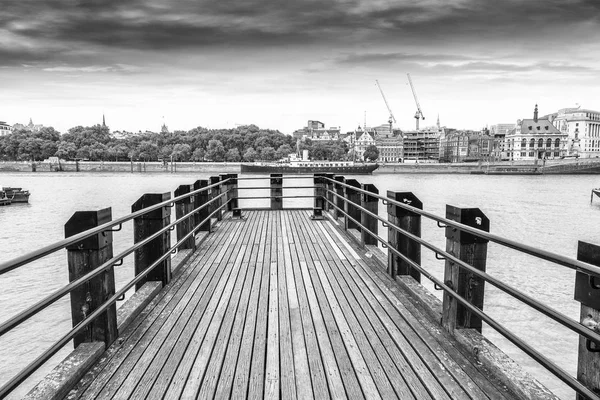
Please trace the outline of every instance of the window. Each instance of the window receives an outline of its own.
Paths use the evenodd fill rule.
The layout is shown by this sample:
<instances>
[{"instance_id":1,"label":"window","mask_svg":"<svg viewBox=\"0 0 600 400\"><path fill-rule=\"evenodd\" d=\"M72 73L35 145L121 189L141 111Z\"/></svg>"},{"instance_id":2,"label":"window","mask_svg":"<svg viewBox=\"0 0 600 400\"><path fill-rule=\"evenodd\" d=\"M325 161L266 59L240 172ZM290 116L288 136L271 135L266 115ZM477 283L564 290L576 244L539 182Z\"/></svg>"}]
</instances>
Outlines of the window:
<instances>
[{"instance_id":1,"label":"window","mask_svg":"<svg viewBox=\"0 0 600 400\"><path fill-rule=\"evenodd\" d=\"M557 138L555 140L555 147L558 148L560 147L560 140L561 139Z\"/></svg>"},{"instance_id":2,"label":"window","mask_svg":"<svg viewBox=\"0 0 600 400\"><path fill-rule=\"evenodd\" d=\"M538 148L542 148L543 146L543 140L541 137L538 141Z\"/></svg>"},{"instance_id":3,"label":"window","mask_svg":"<svg viewBox=\"0 0 600 400\"><path fill-rule=\"evenodd\" d=\"M553 153L555 157L558 157L559 156L559 152L554 151L556 152Z\"/></svg>"},{"instance_id":4,"label":"window","mask_svg":"<svg viewBox=\"0 0 600 400\"><path fill-rule=\"evenodd\" d=\"M535 144L535 139L532 138L530 141L529 147L532 148L534 148Z\"/></svg>"},{"instance_id":5,"label":"window","mask_svg":"<svg viewBox=\"0 0 600 400\"><path fill-rule=\"evenodd\" d=\"M522 151L520 155L522 156L520 157L525 157L526 153L527 152Z\"/></svg>"},{"instance_id":6,"label":"window","mask_svg":"<svg viewBox=\"0 0 600 400\"><path fill-rule=\"evenodd\" d=\"M526 147L527 143L526 139L524 137L521 142L521 147L524 148Z\"/></svg>"},{"instance_id":7,"label":"window","mask_svg":"<svg viewBox=\"0 0 600 400\"><path fill-rule=\"evenodd\" d=\"M529 157L533 157L534 156L534 152L532 151L529 152Z\"/></svg>"},{"instance_id":8,"label":"window","mask_svg":"<svg viewBox=\"0 0 600 400\"><path fill-rule=\"evenodd\" d=\"M546 148L550 148L552 144L552 139L550 138L548 138L546 142Z\"/></svg>"}]
</instances>

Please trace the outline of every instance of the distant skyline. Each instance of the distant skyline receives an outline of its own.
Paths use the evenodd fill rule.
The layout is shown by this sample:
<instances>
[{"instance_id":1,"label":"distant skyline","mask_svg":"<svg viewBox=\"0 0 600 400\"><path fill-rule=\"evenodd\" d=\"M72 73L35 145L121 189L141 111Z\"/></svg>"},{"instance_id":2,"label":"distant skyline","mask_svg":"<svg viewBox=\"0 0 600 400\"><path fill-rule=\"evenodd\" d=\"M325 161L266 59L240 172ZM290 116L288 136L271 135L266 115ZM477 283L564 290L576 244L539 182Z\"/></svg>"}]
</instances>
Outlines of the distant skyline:
<instances>
[{"instance_id":1,"label":"distant skyline","mask_svg":"<svg viewBox=\"0 0 600 400\"><path fill-rule=\"evenodd\" d=\"M438 113L443 126L471 129L532 117L534 105L538 103L540 116L579 104L584 108L600 110L600 2L596 0L424 0L417 3L407 1L359 0L282 2L270 0L229 1L103 0L76 2L69 0L3 0L0 20L0 120L10 123L28 123L29 119L64 132L74 126L101 123L103 113L111 130L159 130L164 120L170 130L188 130L196 127L231 128L239 124L251 124L290 133L312 119L348 131L364 123L365 110L370 127L386 123L389 114L374 80L379 80L401 130L414 129L415 105L406 74L411 74L426 121L420 121L421 127L435 125Z\"/></svg>"}]
</instances>

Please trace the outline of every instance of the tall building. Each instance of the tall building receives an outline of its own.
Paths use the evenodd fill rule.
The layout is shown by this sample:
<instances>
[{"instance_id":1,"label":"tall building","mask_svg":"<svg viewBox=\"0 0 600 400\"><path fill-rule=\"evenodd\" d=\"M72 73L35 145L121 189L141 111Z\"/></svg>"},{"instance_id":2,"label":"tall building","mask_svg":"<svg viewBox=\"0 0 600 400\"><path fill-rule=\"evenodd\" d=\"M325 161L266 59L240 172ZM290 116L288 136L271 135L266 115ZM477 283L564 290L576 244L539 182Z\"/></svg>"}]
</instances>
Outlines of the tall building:
<instances>
[{"instance_id":1,"label":"tall building","mask_svg":"<svg viewBox=\"0 0 600 400\"><path fill-rule=\"evenodd\" d=\"M494 138L492 154L492 159L496 161L500 160L504 160L508 159L505 148L506 135L510 132L516 128L516 124L504 123L496 124L490 127L490 135Z\"/></svg>"},{"instance_id":2,"label":"tall building","mask_svg":"<svg viewBox=\"0 0 600 400\"><path fill-rule=\"evenodd\" d=\"M566 146L566 155L587 158L595 158L600 157L600 112L586 109L576 108L564 108L555 113L546 116L557 129L568 136Z\"/></svg>"},{"instance_id":3,"label":"tall building","mask_svg":"<svg viewBox=\"0 0 600 400\"><path fill-rule=\"evenodd\" d=\"M515 160L557 159L565 156L567 140L568 136L566 132L562 132L554 126L550 120L546 117L538 118L538 108L536 103L533 119L528 119L518 120L515 129L506 135L506 139L505 148L508 159Z\"/></svg>"},{"instance_id":4,"label":"tall building","mask_svg":"<svg viewBox=\"0 0 600 400\"><path fill-rule=\"evenodd\" d=\"M12 132L13 128L5 122L4 121L0 121L0 136L4 136L9 134Z\"/></svg>"},{"instance_id":5,"label":"tall building","mask_svg":"<svg viewBox=\"0 0 600 400\"><path fill-rule=\"evenodd\" d=\"M440 157L440 132L434 128L432 129L429 128L416 131L403 131L403 159L408 160L439 161Z\"/></svg>"},{"instance_id":6,"label":"tall building","mask_svg":"<svg viewBox=\"0 0 600 400\"><path fill-rule=\"evenodd\" d=\"M454 163L459 162L489 161L492 157L494 145L494 139L487 129L478 132L466 130L456 131L447 134L443 146L443 154L442 161Z\"/></svg>"}]
</instances>

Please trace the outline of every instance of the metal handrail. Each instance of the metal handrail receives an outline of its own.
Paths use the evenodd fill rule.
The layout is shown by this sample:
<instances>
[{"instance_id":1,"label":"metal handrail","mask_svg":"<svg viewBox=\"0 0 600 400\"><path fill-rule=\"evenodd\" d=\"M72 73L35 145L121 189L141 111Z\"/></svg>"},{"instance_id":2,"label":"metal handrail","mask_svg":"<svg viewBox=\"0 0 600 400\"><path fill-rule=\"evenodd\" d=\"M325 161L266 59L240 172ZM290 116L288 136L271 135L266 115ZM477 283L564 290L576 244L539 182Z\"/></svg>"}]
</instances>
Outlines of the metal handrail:
<instances>
[{"instance_id":1,"label":"metal handrail","mask_svg":"<svg viewBox=\"0 0 600 400\"><path fill-rule=\"evenodd\" d=\"M238 181L251 180L264 180L274 178L298 179L313 179L313 175L289 175L283 174L282 176L270 177L272 176L268 175L257 177L238 177L237 179Z\"/></svg>"},{"instance_id":2,"label":"metal handrail","mask_svg":"<svg viewBox=\"0 0 600 400\"><path fill-rule=\"evenodd\" d=\"M0 263L0 275L13 270L38 259L53 253L86 238L109 230L114 226L118 225L165 206L170 206L176 202L187 198L217 186L222 185L233 178L229 178L213 184L165 201L140 210L108 222L99 226L61 240L37 250L25 254L8 261Z\"/></svg>"},{"instance_id":3,"label":"metal handrail","mask_svg":"<svg viewBox=\"0 0 600 400\"><path fill-rule=\"evenodd\" d=\"M539 249L487 232L457 222L411 206L395 200L340 182L334 180L325 176L320 176L320 178L330 181L334 184L349 188L360 193L366 194L370 197L377 198L386 202L400 207L412 212L468 233L476 236L539 258L548 261L579 271L595 276L600 277L600 267L596 266L568 257L548 251ZM329 192L335 192L327 190Z\"/></svg>"},{"instance_id":4,"label":"metal handrail","mask_svg":"<svg viewBox=\"0 0 600 400\"><path fill-rule=\"evenodd\" d=\"M600 399L600 397L589 389L563 369L508 330L483 311L473 305L457 293L442 281L438 279L417 263L407 257L391 246L387 248L417 270L452 297L479 317L494 329L501 334L515 345L574 390L592 399ZM351 220L380 242L389 246L389 242L364 227L361 223L355 219L324 196L324 200ZM353 202L351 205L365 211L374 216L376 215ZM407 232L386 221L393 229L405 233ZM351 201L332 191L326 190L327 193L332 192L338 197L343 198L345 203ZM453 260L462 266L463 262L452 256ZM450 257L449 253L438 251ZM477 274L485 279L485 275ZM382 219L377 216L378 221ZM598 334L593 333L592 337ZM474 272L479 270L472 269Z\"/></svg>"}]
</instances>

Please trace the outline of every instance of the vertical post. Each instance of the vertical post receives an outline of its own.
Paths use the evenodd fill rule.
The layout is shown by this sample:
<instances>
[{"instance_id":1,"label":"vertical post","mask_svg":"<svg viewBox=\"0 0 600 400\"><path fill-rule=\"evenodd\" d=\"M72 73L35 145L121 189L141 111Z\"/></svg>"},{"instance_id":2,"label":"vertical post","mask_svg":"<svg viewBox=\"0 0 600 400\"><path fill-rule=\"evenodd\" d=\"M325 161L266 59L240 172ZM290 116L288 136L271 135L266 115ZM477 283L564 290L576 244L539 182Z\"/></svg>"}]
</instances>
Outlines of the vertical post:
<instances>
[{"instance_id":1,"label":"vertical post","mask_svg":"<svg viewBox=\"0 0 600 400\"><path fill-rule=\"evenodd\" d=\"M410 260L420 265L421 263L421 245L396 230L391 228L392 224L411 234L416 236L421 237L421 215L392 203L388 203L387 208L389 225L388 230L388 238L389 246L396 249ZM408 263L392 252L388 250L388 272L394 279L396 275L411 275L417 282L421 282L421 275L419 271L414 268ZM422 202L411 192L401 192L387 191L387 197L395 201L401 202L409 206L419 209L423 208Z\"/></svg>"},{"instance_id":2,"label":"vertical post","mask_svg":"<svg viewBox=\"0 0 600 400\"><path fill-rule=\"evenodd\" d=\"M344 204L344 187L339 183L345 183L345 177L337 175L333 177L336 182L335 187L335 193L339 196L335 196L334 202L335 206L334 213L334 217L336 220L343 216L342 211L345 209Z\"/></svg>"},{"instance_id":3,"label":"vertical post","mask_svg":"<svg viewBox=\"0 0 600 400\"><path fill-rule=\"evenodd\" d=\"M211 188L211 199L213 199L221 194L221 185ZM223 199L218 199L220 200L217 200L212 203L211 212L216 210L220 208L223 203ZM212 185L220 182L220 177L217 177L213 176L211 177L210 178L210 184ZM222 221L222 210L221 210L216 213L216 217L218 221Z\"/></svg>"},{"instance_id":4,"label":"vertical post","mask_svg":"<svg viewBox=\"0 0 600 400\"><path fill-rule=\"evenodd\" d=\"M238 174L227 174L226 179L230 179L227 184L228 194L228 205L227 210L232 211L238 208Z\"/></svg>"},{"instance_id":5,"label":"vertical post","mask_svg":"<svg viewBox=\"0 0 600 400\"><path fill-rule=\"evenodd\" d=\"M195 225L197 226L201 224L201 222L208 218L208 216L210 213L210 208L207 204L209 197L209 193L208 189L196 194L195 203L195 208L200 210L195 214ZM194 191L209 186L209 180L197 180L194 184ZM211 228L210 219L201 225L198 231L206 231L210 232Z\"/></svg>"},{"instance_id":6,"label":"vertical post","mask_svg":"<svg viewBox=\"0 0 600 400\"><path fill-rule=\"evenodd\" d=\"M324 197L324 186L325 184L323 178L323 174L315 173L313 178L314 186L314 201L313 214L312 219L322 219L323 215L322 213L325 206L324 205L325 201L323 195Z\"/></svg>"},{"instance_id":7,"label":"vertical post","mask_svg":"<svg viewBox=\"0 0 600 400\"><path fill-rule=\"evenodd\" d=\"M329 210L333 209L333 206L329 203L333 201L333 197L334 197L332 193L334 186L333 182L329 181L328 179L333 179L335 174L331 173L326 173L322 175L328 178L327 181L326 179L324 185L326 192L326 198L330 201L324 201L324 210L330 211Z\"/></svg>"},{"instance_id":8,"label":"vertical post","mask_svg":"<svg viewBox=\"0 0 600 400\"><path fill-rule=\"evenodd\" d=\"M164 206L134 219L134 243L138 243L148 237L162 229L170 223L170 218L171 210L169 206ZM162 256L166 253L170 251L170 231L167 231L135 251L135 275L138 275ZM171 280L171 262L170 257L163 261L150 272L149 272L146 277L136 284L136 291L147 281L161 281L165 285ZM132 213L142 209L171 199L171 195L168 191L167 193L148 193L141 196L132 206Z\"/></svg>"},{"instance_id":9,"label":"vertical post","mask_svg":"<svg viewBox=\"0 0 600 400\"><path fill-rule=\"evenodd\" d=\"M112 232L106 231L80 241L67 247L67 253L69 273L69 280L73 281L95 269L113 257ZM73 290L70 294L72 319L73 326L77 325L115 293L114 269L111 267L86 283ZM74 348L83 342L104 341L107 347L118 337L116 313L116 305L113 304L83 331L74 337ZM69 237L109 222L112 220L111 207L96 211L83 211L75 212L65 225L65 237Z\"/></svg>"},{"instance_id":10,"label":"vertical post","mask_svg":"<svg viewBox=\"0 0 600 400\"><path fill-rule=\"evenodd\" d=\"M226 204L226 209L227 211L231 211L229 202L231 194L230 189L232 186L230 182L229 180L228 182L229 174L222 173L224 174L219 174L220 181L223 182L221 186L221 193L226 193L226 194L221 203L222 204Z\"/></svg>"},{"instance_id":11,"label":"vertical post","mask_svg":"<svg viewBox=\"0 0 600 400\"><path fill-rule=\"evenodd\" d=\"M190 212L194 209L194 203L193 201L195 196L190 196L186 198L175 202L176 219L178 220ZM194 216L191 216L181 221L176 227L176 231L177 241L181 240L181 239L193 230ZM183 195L188 194L192 191L193 186L189 185L181 185L174 191L174 197L178 197ZM195 242L193 234L185 240L179 247L181 249L195 249Z\"/></svg>"},{"instance_id":12,"label":"vertical post","mask_svg":"<svg viewBox=\"0 0 600 400\"><path fill-rule=\"evenodd\" d=\"M581 303L580 310L580 323L585 326L598 332L600 325L600 277L596 276L592 276L578 271L576 274L575 291L574 298ZM577 379L588 388L595 393L600 393L600 343L594 342L580 335L578 349L578 358ZM600 246L579 241L578 244L577 259L596 266L600 266ZM577 400L583 400L588 398L577 394Z\"/></svg>"},{"instance_id":13,"label":"vertical post","mask_svg":"<svg viewBox=\"0 0 600 400\"><path fill-rule=\"evenodd\" d=\"M446 251L479 270L486 272L487 240L451 227L446 227L445 231L446 241ZM445 265L444 282L452 287L454 291L479 309L483 309L484 291L484 280L467 271L447 259ZM470 328L475 329L481 333L482 321L480 317L476 316L445 292L443 296L443 305L442 324L450 333L455 329ZM446 205L446 218L489 233L489 220L479 208L462 208Z\"/></svg>"},{"instance_id":14,"label":"vertical post","mask_svg":"<svg viewBox=\"0 0 600 400\"><path fill-rule=\"evenodd\" d=\"M345 187L345 197L347 200L345 203L345 210L346 214L345 219L345 229L356 229L361 232L361 229L357 222L350 219L350 217L357 221L361 221L361 215L360 210L353 204L360 204L360 192L349 187ZM360 188L360 183L355 179L347 179L345 183L351 186L356 188Z\"/></svg>"},{"instance_id":15,"label":"vertical post","mask_svg":"<svg viewBox=\"0 0 600 400\"><path fill-rule=\"evenodd\" d=\"M283 192L282 187L283 175L280 173L271 173L270 176L270 204L271 210L281 210L282 208L283 202L281 197Z\"/></svg>"},{"instance_id":16,"label":"vertical post","mask_svg":"<svg viewBox=\"0 0 600 400\"><path fill-rule=\"evenodd\" d=\"M361 216L361 224L365 227L361 231L361 242L362 246L369 245L377 245L378 241L374 236L366 231L370 231L377 235L378 233L378 220L361 210L360 212ZM362 192L361 197L361 206L376 215L378 215L378 209L379 199L376 197L370 196ZM361 189L374 194L379 194L379 192L375 185L371 184L362 184Z\"/></svg>"}]
</instances>

